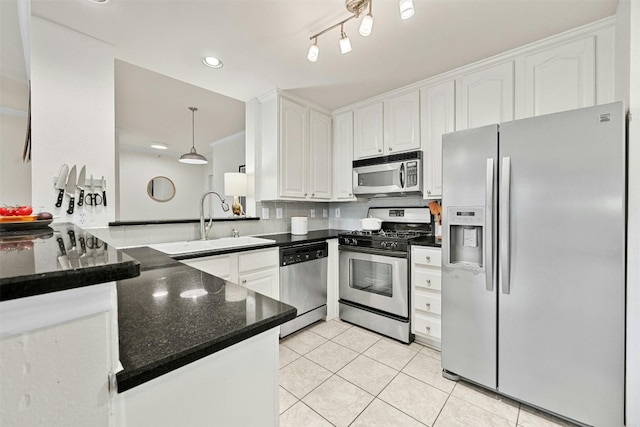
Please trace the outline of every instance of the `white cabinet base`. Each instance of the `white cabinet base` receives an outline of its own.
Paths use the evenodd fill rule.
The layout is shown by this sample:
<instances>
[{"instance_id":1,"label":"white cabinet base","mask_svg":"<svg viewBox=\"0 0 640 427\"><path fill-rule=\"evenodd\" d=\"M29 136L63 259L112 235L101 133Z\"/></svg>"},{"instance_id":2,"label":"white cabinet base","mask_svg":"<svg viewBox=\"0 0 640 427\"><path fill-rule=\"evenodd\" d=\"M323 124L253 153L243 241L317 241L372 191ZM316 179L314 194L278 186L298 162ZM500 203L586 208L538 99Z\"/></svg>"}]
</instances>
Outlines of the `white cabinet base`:
<instances>
[{"instance_id":1,"label":"white cabinet base","mask_svg":"<svg viewBox=\"0 0 640 427\"><path fill-rule=\"evenodd\" d=\"M195 426L277 426L279 417L278 350L278 327L267 331L117 395L115 399L116 427L152 426L156 427Z\"/></svg>"}]
</instances>

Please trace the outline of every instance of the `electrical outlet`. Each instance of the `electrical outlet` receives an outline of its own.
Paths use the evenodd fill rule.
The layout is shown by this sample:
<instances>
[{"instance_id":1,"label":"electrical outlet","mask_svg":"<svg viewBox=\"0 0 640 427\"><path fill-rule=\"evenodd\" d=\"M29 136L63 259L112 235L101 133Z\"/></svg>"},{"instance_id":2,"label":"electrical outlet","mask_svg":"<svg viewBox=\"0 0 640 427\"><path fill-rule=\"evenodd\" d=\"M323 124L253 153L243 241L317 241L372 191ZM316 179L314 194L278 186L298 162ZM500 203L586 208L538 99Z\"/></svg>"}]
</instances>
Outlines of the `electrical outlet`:
<instances>
[{"instance_id":1,"label":"electrical outlet","mask_svg":"<svg viewBox=\"0 0 640 427\"><path fill-rule=\"evenodd\" d=\"M315 218L316 217L316 213L315 209L310 209L310 216L311 218Z\"/></svg>"},{"instance_id":2,"label":"electrical outlet","mask_svg":"<svg viewBox=\"0 0 640 427\"><path fill-rule=\"evenodd\" d=\"M80 225L83 225L87 223L88 221L88 217L86 213L87 212L81 212L77 215L77 219Z\"/></svg>"},{"instance_id":3,"label":"electrical outlet","mask_svg":"<svg viewBox=\"0 0 640 427\"><path fill-rule=\"evenodd\" d=\"M335 208L335 216L336 218L340 218L340 208Z\"/></svg>"},{"instance_id":4,"label":"electrical outlet","mask_svg":"<svg viewBox=\"0 0 640 427\"><path fill-rule=\"evenodd\" d=\"M269 218L269 209L268 207L264 207L263 206L262 211L261 219L266 220L270 219Z\"/></svg>"},{"instance_id":5,"label":"electrical outlet","mask_svg":"<svg viewBox=\"0 0 640 427\"><path fill-rule=\"evenodd\" d=\"M283 217L283 209L281 208L276 208L276 219L282 219Z\"/></svg>"},{"instance_id":6,"label":"electrical outlet","mask_svg":"<svg viewBox=\"0 0 640 427\"><path fill-rule=\"evenodd\" d=\"M326 208L322 210L322 214L323 218L327 218L328 216L328 208L327 210Z\"/></svg>"}]
</instances>

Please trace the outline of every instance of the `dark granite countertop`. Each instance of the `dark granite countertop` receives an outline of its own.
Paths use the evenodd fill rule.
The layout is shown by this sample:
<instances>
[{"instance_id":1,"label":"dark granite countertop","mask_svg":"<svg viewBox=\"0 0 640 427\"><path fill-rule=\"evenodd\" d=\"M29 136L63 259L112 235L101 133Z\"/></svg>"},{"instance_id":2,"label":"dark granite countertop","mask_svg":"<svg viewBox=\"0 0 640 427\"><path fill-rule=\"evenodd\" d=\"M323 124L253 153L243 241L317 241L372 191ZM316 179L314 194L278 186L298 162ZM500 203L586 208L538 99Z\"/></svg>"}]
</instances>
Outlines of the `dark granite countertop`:
<instances>
[{"instance_id":1,"label":"dark granite countertop","mask_svg":"<svg viewBox=\"0 0 640 427\"><path fill-rule=\"evenodd\" d=\"M331 229L327 229L325 230L320 230L310 231L305 235L293 235L290 233L274 234L255 236L256 237L275 240L275 245L278 246L283 247L301 243L310 243L318 241L321 241L333 238L337 238L339 233L345 232L345 230Z\"/></svg>"},{"instance_id":2,"label":"dark granite countertop","mask_svg":"<svg viewBox=\"0 0 640 427\"><path fill-rule=\"evenodd\" d=\"M190 267L148 247L124 249L127 254L140 261L142 273L138 277L117 282L120 361L125 369L117 374L118 391L122 392L263 332L294 318L297 310L293 307ZM204 290L207 294L194 298L180 296L185 292Z\"/></svg>"},{"instance_id":3,"label":"dark granite countertop","mask_svg":"<svg viewBox=\"0 0 640 427\"><path fill-rule=\"evenodd\" d=\"M410 241L410 245L415 246L426 246L438 248L441 248L441 239L438 239L434 236L429 236L417 239L413 239Z\"/></svg>"},{"instance_id":4,"label":"dark granite countertop","mask_svg":"<svg viewBox=\"0 0 640 427\"><path fill-rule=\"evenodd\" d=\"M6 231L0 232L0 301L15 299L98 284L138 276L140 269L139 262L105 243L88 232L72 224L62 223L29 230Z\"/></svg>"}]
</instances>

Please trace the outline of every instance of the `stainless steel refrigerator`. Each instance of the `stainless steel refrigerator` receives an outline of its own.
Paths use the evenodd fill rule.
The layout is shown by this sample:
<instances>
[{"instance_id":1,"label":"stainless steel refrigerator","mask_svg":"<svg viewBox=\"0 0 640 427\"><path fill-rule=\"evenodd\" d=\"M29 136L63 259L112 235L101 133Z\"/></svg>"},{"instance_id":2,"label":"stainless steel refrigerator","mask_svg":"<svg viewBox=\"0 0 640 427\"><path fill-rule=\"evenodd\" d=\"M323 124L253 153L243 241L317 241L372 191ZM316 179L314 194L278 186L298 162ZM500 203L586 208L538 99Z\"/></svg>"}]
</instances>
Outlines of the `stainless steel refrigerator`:
<instances>
[{"instance_id":1,"label":"stainless steel refrigerator","mask_svg":"<svg viewBox=\"0 0 640 427\"><path fill-rule=\"evenodd\" d=\"M625 116L623 102L614 103L525 119L448 134L443 136L443 180L442 365L444 375L454 379L461 377L529 404L588 425L624 426L626 169Z\"/></svg>"}]
</instances>

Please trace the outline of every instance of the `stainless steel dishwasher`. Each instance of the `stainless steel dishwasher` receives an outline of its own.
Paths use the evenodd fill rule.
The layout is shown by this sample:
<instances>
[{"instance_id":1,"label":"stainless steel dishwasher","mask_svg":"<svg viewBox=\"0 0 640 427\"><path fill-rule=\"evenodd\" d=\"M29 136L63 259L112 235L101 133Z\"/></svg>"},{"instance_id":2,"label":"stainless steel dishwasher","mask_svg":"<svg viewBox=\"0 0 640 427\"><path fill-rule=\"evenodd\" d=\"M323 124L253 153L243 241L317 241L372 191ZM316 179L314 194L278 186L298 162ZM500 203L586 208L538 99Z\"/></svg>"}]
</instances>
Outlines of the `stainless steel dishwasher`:
<instances>
[{"instance_id":1,"label":"stainless steel dishwasher","mask_svg":"<svg viewBox=\"0 0 640 427\"><path fill-rule=\"evenodd\" d=\"M280 337L284 337L317 321L326 318L327 310L326 306L327 300L327 266L328 246L326 242L317 243L299 244L280 248L280 300L297 308L297 318L285 323L280 326Z\"/></svg>"}]
</instances>

